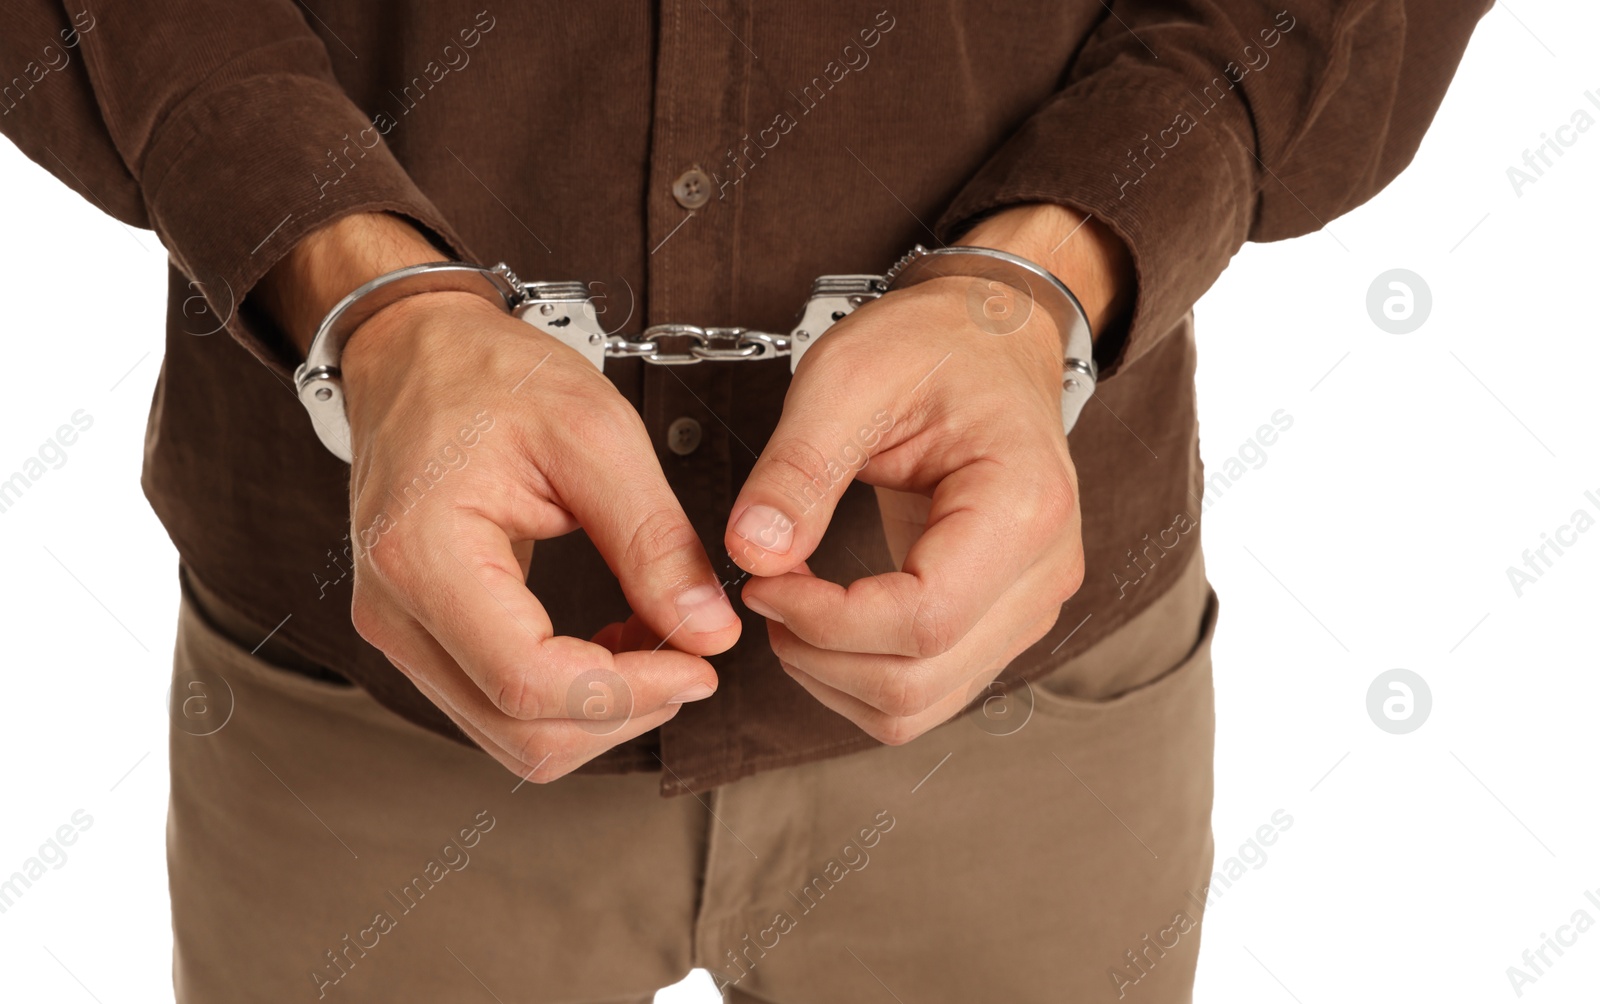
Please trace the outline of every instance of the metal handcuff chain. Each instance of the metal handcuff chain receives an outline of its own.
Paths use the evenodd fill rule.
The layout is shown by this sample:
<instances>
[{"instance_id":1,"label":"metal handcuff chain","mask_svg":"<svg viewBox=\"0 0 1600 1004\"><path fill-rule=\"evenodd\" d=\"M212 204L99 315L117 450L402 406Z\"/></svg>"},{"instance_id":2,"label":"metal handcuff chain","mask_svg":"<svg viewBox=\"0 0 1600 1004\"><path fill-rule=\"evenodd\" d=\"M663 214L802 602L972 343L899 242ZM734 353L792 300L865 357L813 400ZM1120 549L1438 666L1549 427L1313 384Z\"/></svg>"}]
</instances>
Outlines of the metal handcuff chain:
<instances>
[{"instance_id":1,"label":"metal handcuff chain","mask_svg":"<svg viewBox=\"0 0 1600 1004\"><path fill-rule=\"evenodd\" d=\"M940 277L963 277L1001 283L1024 295L1055 322L1063 347L1062 421L1069 433L1095 388L1097 377L1089 321L1078 300L1062 282L1038 264L996 249L954 246L930 250L918 244L883 275L847 274L817 277L795 327L785 334L738 327L705 327L682 323L652 325L636 336L608 333L602 327L589 286L579 281L523 283L503 262L490 270L464 263L444 262L413 266L380 276L351 293L332 309L317 330L305 362L295 371L295 389L325 447L348 463L352 456L339 365L344 345L362 323L383 308L407 296L433 291L459 291L479 294L576 351L602 372L607 358L639 358L654 365L681 366L709 362L756 361L787 357L793 373L806 351L835 324L863 305L889 292Z\"/></svg>"}]
</instances>

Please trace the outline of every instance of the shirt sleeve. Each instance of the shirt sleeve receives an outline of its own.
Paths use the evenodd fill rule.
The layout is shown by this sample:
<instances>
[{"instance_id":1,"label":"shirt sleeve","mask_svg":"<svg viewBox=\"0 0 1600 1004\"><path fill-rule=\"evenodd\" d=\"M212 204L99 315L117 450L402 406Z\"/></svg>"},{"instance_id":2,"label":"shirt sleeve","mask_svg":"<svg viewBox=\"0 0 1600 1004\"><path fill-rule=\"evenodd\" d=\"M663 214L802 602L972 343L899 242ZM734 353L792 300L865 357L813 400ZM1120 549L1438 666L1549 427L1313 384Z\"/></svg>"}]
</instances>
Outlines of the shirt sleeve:
<instances>
[{"instance_id":1,"label":"shirt sleeve","mask_svg":"<svg viewBox=\"0 0 1600 1004\"><path fill-rule=\"evenodd\" d=\"M934 227L943 239L954 240L981 217L1006 206L1034 202L1059 203L1095 216L1130 247L1138 285L1133 311L1125 329L1097 336L1096 353L1106 375L1134 361L1179 322L1245 241L1271 241L1310 233L1375 195L1410 162L1457 66L1474 26L1489 6L1484 0L1324 0L1285 7L1253 0L1110 0L1106 14L1073 61L1061 90L1034 112L965 186Z\"/></svg>"},{"instance_id":2,"label":"shirt sleeve","mask_svg":"<svg viewBox=\"0 0 1600 1004\"><path fill-rule=\"evenodd\" d=\"M388 211L407 217L450 257L469 258L466 247L381 141L385 123L359 110L335 79L328 50L291 0L218 3L207 0L141 0L91 8L77 0L8 0L0 14L0 55L6 68L26 67L0 99L0 128L24 153L100 208L127 224L152 228L219 324L282 376L299 361L290 341L246 300L263 275L306 234L335 219L355 212Z\"/></svg>"}]
</instances>

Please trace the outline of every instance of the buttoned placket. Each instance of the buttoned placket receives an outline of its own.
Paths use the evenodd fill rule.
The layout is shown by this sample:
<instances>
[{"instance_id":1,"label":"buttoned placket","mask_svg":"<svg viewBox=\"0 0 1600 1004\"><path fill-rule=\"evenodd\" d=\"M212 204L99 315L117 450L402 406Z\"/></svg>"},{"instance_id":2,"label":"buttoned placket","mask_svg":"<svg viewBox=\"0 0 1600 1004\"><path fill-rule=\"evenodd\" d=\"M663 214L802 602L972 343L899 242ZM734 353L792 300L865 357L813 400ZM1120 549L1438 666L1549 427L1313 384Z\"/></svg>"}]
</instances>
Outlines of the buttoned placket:
<instances>
[{"instance_id":1,"label":"buttoned placket","mask_svg":"<svg viewBox=\"0 0 1600 1004\"><path fill-rule=\"evenodd\" d=\"M737 217L735 201L713 186L712 170L742 131L752 54L737 35L749 37L751 11L732 0L667 0L661 4L647 213L649 224L647 323L738 324L733 287ZM730 448L743 449L725 422L731 411L737 364L702 364L686 366L645 366L642 412L670 483L724 582L737 581L738 570L727 558L722 538L736 489L730 470ZM719 690L712 698L687 705L661 729L662 791L675 794L709 771L735 767L739 754L735 723L740 694L738 674L719 671ZM685 428L697 427L696 445L682 450Z\"/></svg>"}]
</instances>

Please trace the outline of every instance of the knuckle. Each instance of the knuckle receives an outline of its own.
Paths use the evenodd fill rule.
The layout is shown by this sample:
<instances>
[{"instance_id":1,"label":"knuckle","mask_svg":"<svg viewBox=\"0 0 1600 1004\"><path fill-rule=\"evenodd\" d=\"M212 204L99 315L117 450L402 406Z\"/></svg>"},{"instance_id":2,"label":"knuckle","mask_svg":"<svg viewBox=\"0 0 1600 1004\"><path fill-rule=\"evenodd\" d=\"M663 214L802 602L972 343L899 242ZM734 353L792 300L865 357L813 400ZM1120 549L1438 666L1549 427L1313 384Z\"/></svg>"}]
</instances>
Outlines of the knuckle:
<instances>
[{"instance_id":1,"label":"knuckle","mask_svg":"<svg viewBox=\"0 0 1600 1004\"><path fill-rule=\"evenodd\" d=\"M850 651L852 647L843 640L845 636L844 629L839 626L832 617L814 616L797 623L790 622L783 625L784 630L799 643L823 651ZM796 655L806 650L797 646Z\"/></svg>"},{"instance_id":2,"label":"knuckle","mask_svg":"<svg viewBox=\"0 0 1600 1004\"><path fill-rule=\"evenodd\" d=\"M936 699L926 682L911 672L903 671L893 671L884 674L880 677L874 700L869 703L890 717L902 718L918 714L927 709Z\"/></svg>"},{"instance_id":3,"label":"knuckle","mask_svg":"<svg viewBox=\"0 0 1600 1004\"><path fill-rule=\"evenodd\" d=\"M1077 556L1063 563L1059 573L1060 577L1057 592L1060 602L1064 602L1076 594L1082 586L1085 580L1085 564L1081 556Z\"/></svg>"},{"instance_id":4,"label":"knuckle","mask_svg":"<svg viewBox=\"0 0 1600 1004\"><path fill-rule=\"evenodd\" d=\"M566 426L577 449L591 457L602 457L615 454L619 442L634 441L646 438L641 419L626 400L615 394L605 395L584 394L582 413L583 419Z\"/></svg>"},{"instance_id":5,"label":"knuckle","mask_svg":"<svg viewBox=\"0 0 1600 1004\"><path fill-rule=\"evenodd\" d=\"M973 626L956 607L947 591L937 583L904 575L893 575L885 577L860 581L871 584L870 588L887 589L894 608L910 615L900 622L899 654L924 659L934 658L948 654Z\"/></svg>"},{"instance_id":6,"label":"knuckle","mask_svg":"<svg viewBox=\"0 0 1600 1004\"><path fill-rule=\"evenodd\" d=\"M1058 604L1050 607L1046 615L1042 618L1031 632L1031 637L1027 640L1030 646L1051 633L1060 620L1062 606Z\"/></svg>"},{"instance_id":7,"label":"knuckle","mask_svg":"<svg viewBox=\"0 0 1600 1004\"><path fill-rule=\"evenodd\" d=\"M1015 533L1020 529L1052 537L1071 524L1077 507L1077 497L1066 471L1042 471L1032 490L1017 496L1012 502L1004 524L995 526L998 532Z\"/></svg>"},{"instance_id":8,"label":"knuckle","mask_svg":"<svg viewBox=\"0 0 1600 1004\"><path fill-rule=\"evenodd\" d=\"M361 589L358 585L354 592L351 607L351 622L358 635L375 648L384 650L387 637L386 624L378 604L372 597L370 591Z\"/></svg>"},{"instance_id":9,"label":"knuckle","mask_svg":"<svg viewBox=\"0 0 1600 1004\"><path fill-rule=\"evenodd\" d=\"M827 332L829 337L815 340L812 347L804 355L801 366L808 379L815 379L834 383L851 375L853 371L850 361L855 354L851 350L858 339L850 337L849 332L859 324L859 317L853 313L836 322Z\"/></svg>"},{"instance_id":10,"label":"knuckle","mask_svg":"<svg viewBox=\"0 0 1600 1004\"><path fill-rule=\"evenodd\" d=\"M915 724L913 719L905 717L885 716L865 727L868 734L881 743L890 746L901 746L910 742L921 734L921 730Z\"/></svg>"},{"instance_id":11,"label":"knuckle","mask_svg":"<svg viewBox=\"0 0 1600 1004\"><path fill-rule=\"evenodd\" d=\"M486 680L490 681L487 693L495 708L513 719L530 720L546 717L547 703L540 689L534 685L531 672L527 667L498 662L488 664Z\"/></svg>"},{"instance_id":12,"label":"knuckle","mask_svg":"<svg viewBox=\"0 0 1600 1004\"><path fill-rule=\"evenodd\" d=\"M531 783L544 784L563 776L576 766L560 741L536 731L515 748L513 755L522 768L522 776Z\"/></svg>"},{"instance_id":13,"label":"knuckle","mask_svg":"<svg viewBox=\"0 0 1600 1004\"><path fill-rule=\"evenodd\" d=\"M625 560L631 567L644 571L655 569L675 561L679 556L700 546L699 538L684 517L674 510L665 507L655 509L646 514L630 537L624 553Z\"/></svg>"},{"instance_id":14,"label":"knuckle","mask_svg":"<svg viewBox=\"0 0 1600 1004\"><path fill-rule=\"evenodd\" d=\"M532 770L525 772L524 777L530 783L540 785L548 784L565 776L573 770L576 765L550 760L540 765L534 766Z\"/></svg>"},{"instance_id":15,"label":"knuckle","mask_svg":"<svg viewBox=\"0 0 1600 1004\"><path fill-rule=\"evenodd\" d=\"M1038 510L1036 518L1050 527L1060 527L1069 524L1077 508L1077 495L1071 482L1064 471L1058 477L1045 479L1036 497Z\"/></svg>"},{"instance_id":16,"label":"knuckle","mask_svg":"<svg viewBox=\"0 0 1600 1004\"><path fill-rule=\"evenodd\" d=\"M926 659L948 654L966 633L966 627L957 623L955 618L951 613L930 604L926 604L917 610L911 622L911 646L916 656Z\"/></svg>"},{"instance_id":17,"label":"knuckle","mask_svg":"<svg viewBox=\"0 0 1600 1004\"><path fill-rule=\"evenodd\" d=\"M364 549L363 556L365 565L379 584L391 589L399 589L405 580L405 568L406 564L402 537L399 533L395 533L381 540L375 545Z\"/></svg>"},{"instance_id":18,"label":"knuckle","mask_svg":"<svg viewBox=\"0 0 1600 1004\"><path fill-rule=\"evenodd\" d=\"M828 493L833 483L829 475L829 460L819 448L802 440L791 438L770 445L764 456L763 475L773 478L780 493L809 504Z\"/></svg>"},{"instance_id":19,"label":"knuckle","mask_svg":"<svg viewBox=\"0 0 1600 1004\"><path fill-rule=\"evenodd\" d=\"M794 635L783 625L778 625L768 621L768 634L769 646L783 668L787 671L793 669L796 658L804 654L798 645Z\"/></svg>"},{"instance_id":20,"label":"knuckle","mask_svg":"<svg viewBox=\"0 0 1600 1004\"><path fill-rule=\"evenodd\" d=\"M491 589L510 584L507 580L520 584L524 581L519 567L504 552L488 542L472 541L463 543L458 541L449 545L449 560L460 567L469 577L483 588ZM426 585L427 580L418 577L419 588Z\"/></svg>"}]
</instances>

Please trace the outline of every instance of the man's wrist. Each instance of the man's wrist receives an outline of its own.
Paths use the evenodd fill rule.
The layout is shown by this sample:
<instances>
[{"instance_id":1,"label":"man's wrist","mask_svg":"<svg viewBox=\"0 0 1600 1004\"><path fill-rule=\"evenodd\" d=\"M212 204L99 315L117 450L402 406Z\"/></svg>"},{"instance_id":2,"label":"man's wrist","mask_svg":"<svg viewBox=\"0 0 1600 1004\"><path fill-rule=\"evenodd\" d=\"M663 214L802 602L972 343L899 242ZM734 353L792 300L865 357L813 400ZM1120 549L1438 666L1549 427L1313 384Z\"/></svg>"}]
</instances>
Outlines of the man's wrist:
<instances>
[{"instance_id":1,"label":"man's wrist","mask_svg":"<svg viewBox=\"0 0 1600 1004\"><path fill-rule=\"evenodd\" d=\"M1038 203L1010 207L983 219L958 240L957 244L989 247L1015 254L1042 266L1060 279L1075 294L1084 310L1097 342L1105 331L1123 323L1134 298L1134 275L1131 256L1125 244L1097 219L1059 205Z\"/></svg>"},{"instance_id":2,"label":"man's wrist","mask_svg":"<svg viewBox=\"0 0 1600 1004\"><path fill-rule=\"evenodd\" d=\"M342 217L308 234L262 278L254 294L303 359L320 323L334 305L354 290L380 275L408 266L442 260L441 252L406 220L388 213L361 213Z\"/></svg>"}]
</instances>

